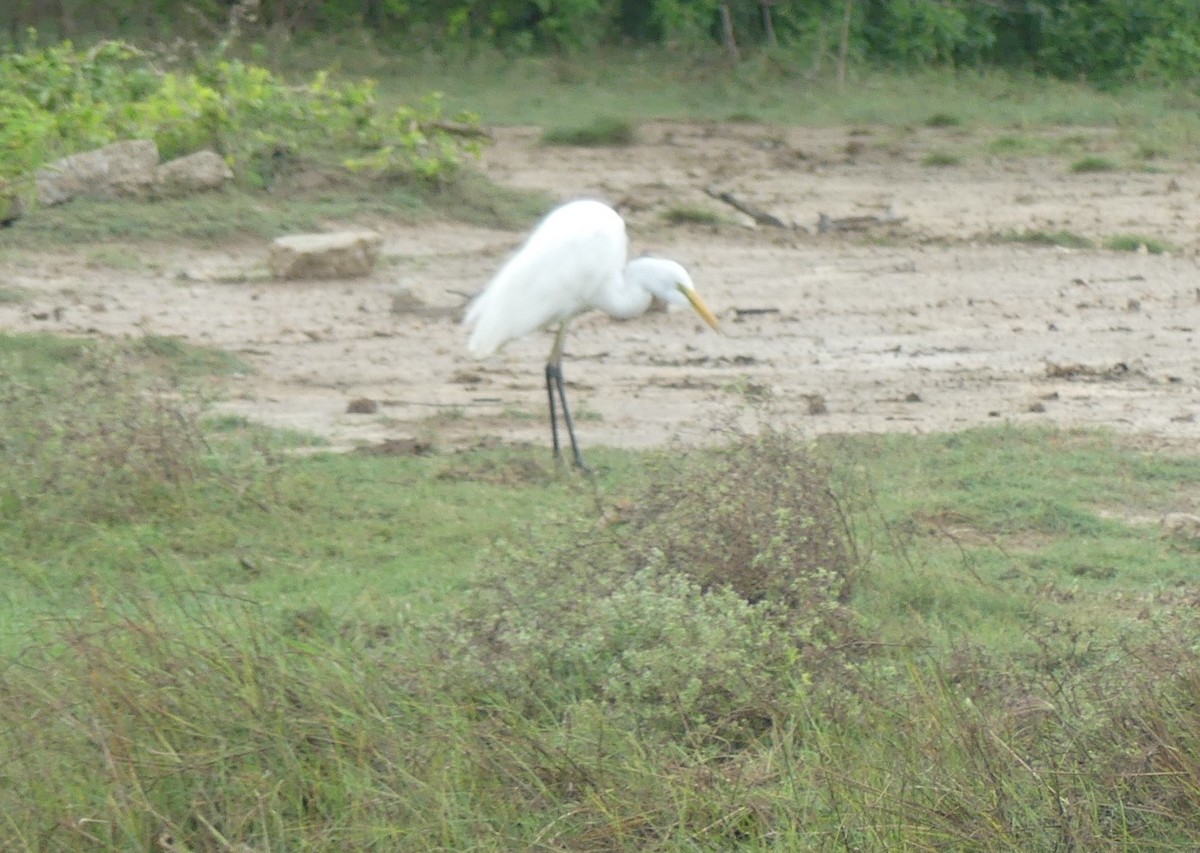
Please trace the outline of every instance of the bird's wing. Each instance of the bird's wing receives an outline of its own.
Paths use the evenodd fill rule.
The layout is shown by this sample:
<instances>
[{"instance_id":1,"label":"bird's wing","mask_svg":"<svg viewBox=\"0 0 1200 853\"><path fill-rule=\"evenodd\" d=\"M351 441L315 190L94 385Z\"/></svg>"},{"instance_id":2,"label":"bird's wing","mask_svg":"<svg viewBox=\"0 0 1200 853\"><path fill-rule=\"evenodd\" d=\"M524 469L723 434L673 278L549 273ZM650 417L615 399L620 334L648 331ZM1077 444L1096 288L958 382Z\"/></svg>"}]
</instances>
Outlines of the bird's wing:
<instances>
[{"instance_id":1,"label":"bird's wing","mask_svg":"<svg viewBox=\"0 0 1200 853\"><path fill-rule=\"evenodd\" d=\"M615 224L608 218L578 217L547 218L518 252L508 260L482 293L468 308L464 323L473 328L468 344L469 351L478 357L488 356L505 343L551 323L566 320L593 305L596 293L614 278L621 276L625 260L626 240L623 223L614 213Z\"/></svg>"}]
</instances>

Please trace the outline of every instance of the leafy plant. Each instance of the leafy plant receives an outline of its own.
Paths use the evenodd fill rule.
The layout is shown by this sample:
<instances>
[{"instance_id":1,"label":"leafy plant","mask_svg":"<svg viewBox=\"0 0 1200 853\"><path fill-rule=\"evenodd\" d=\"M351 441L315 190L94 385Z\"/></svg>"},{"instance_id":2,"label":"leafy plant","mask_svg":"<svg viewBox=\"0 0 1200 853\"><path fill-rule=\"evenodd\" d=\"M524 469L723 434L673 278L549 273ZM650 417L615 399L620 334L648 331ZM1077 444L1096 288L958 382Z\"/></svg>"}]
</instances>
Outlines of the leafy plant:
<instances>
[{"instance_id":1,"label":"leafy plant","mask_svg":"<svg viewBox=\"0 0 1200 853\"><path fill-rule=\"evenodd\" d=\"M261 183L269 177L262 170L282 153L318 157L328 150L356 151L349 163L388 174L440 180L452 176L466 157L478 152L479 135L471 133L475 120L468 115L455 116L455 123L467 133L449 131L437 96L385 113L378 109L373 80L334 82L327 71L318 72L304 85L292 86L265 68L222 56L221 49L202 57L189 69L163 71L142 51L122 42L105 42L84 52L67 42L0 56L0 77L11 83L0 96L0 181L20 178L51 158L126 138L152 138L165 158L211 147L225 156L238 174L251 183Z\"/></svg>"}]
</instances>

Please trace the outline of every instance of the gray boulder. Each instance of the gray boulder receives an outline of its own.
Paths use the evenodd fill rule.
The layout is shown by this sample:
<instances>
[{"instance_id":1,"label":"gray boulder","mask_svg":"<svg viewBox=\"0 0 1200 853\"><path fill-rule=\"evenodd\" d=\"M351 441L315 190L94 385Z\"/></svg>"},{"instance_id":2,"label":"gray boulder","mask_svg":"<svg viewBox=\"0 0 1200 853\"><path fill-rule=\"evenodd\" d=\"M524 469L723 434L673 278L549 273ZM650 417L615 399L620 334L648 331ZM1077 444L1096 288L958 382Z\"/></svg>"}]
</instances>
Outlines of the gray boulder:
<instances>
[{"instance_id":1,"label":"gray boulder","mask_svg":"<svg viewBox=\"0 0 1200 853\"><path fill-rule=\"evenodd\" d=\"M114 143L95 150L76 154L60 159L37 171L35 177L38 201L44 205L57 205L81 196L99 198L139 196L148 194L155 180L155 172L159 159L157 145L151 140L128 140Z\"/></svg>"},{"instance_id":2,"label":"gray boulder","mask_svg":"<svg viewBox=\"0 0 1200 853\"><path fill-rule=\"evenodd\" d=\"M234 178L233 172L221 156L211 150L204 150L157 165L154 174L154 185L155 193L162 196L176 196L218 188Z\"/></svg>"}]
</instances>

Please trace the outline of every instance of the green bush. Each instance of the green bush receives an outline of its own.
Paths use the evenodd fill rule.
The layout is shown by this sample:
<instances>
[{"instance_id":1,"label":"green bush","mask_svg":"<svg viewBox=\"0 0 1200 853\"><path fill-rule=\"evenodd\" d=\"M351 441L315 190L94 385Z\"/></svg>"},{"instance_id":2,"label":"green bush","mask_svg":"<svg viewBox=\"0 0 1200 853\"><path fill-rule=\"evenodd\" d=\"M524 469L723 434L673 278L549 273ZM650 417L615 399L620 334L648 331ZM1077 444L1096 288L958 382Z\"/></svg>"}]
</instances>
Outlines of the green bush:
<instances>
[{"instance_id":1,"label":"green bush","mask_svg":"<svg viewBox=\"0 0 1200 853\"><path fill-rule=\"evenodd\" d=\"M617 725L658 742L681 741L705 748L735 748L766 732L813 691L836 690L844 667L856 623L844 606L856 563L844 510L830 487L830 473L801 440L770 432L762 437L742 439L716 454L699 454L679 464L661 463L648 490L621 506L620 517L557 523L551 530L566 529L564 544L521 548L509 544L441 642L453 683L482 703L517 704L529 717L553 719L599 704Z\"/></svg>"},{"instance_id":2,"label":"green bush","mask_svg":"<svg viewBox=\"0 0 1200 853\"><path fill-rule=\"evenodd\" d=\"M151 57L123 42L104 42L86 52L67 42L0 56L0 76L7 84L0 96L0 182L21 179L49 159L126 138L152 138L167 159L208 147L224 155L239 176L253 184L263 181L254 169L279 152L320 160L350 152L353 165L395 176L442 180L454 174L466 156L476 152L475 138L446 132L440 100L434 96L416 106L381 112L375 98L375 83L369 80L334 82L326 71L319 72L305 85L292 86L265 68L223 57L220 48L186 69L160 71ZM470 126L472 116L456 117Z\"/></svg>"},{"instance_id":3,"label":"green bush","mask_svg":"<svg viewBox=\"0 0 1200 853\"><path fill-rule=\"evenodd\" d=\"M1164 0L1147 4L1139 0L1099 0L1089 3L1056 0L1045 4L1038 17L1040 25L1036 45L1038 64L1046 70L1062 77L1084 76L1102 81L1140 76L1160 80L1188 80L1200 76L1200 7L1191 0Z\"/></svg>"}]
</instances>

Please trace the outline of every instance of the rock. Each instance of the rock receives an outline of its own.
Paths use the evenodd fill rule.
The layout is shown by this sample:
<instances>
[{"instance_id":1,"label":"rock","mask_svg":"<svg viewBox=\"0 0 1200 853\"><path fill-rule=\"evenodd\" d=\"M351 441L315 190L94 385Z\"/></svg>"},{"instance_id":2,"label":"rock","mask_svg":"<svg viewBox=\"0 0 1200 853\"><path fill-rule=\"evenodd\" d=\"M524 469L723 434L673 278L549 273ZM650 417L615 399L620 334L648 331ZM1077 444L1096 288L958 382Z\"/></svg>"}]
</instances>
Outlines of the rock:
<instances>
[{"instance_id":1,"label":"rock","mask_svg":"<svg viewBox=\"0 0 1200 853\"><path fill-rule=\"evenodd\" d=\"M805 401L808 415L820 415L829 413L825 398L820 394L812 393L814 394L802 394L801 397Z\"/></svg>"},{"instance_id":2,"label":"rock","mask_svg":"<svg viewBox=\"0 0 1200 853\"><path fill-rule=\"evenodd\" d=\"M350 401L346 409L347 413L354 414L373 414L378 412L379 407L377 401L367 398L357 398Z\"/></svg>"},{"instance_id":3,"label":"rock","mask_svg":"<svg viewBox=\"0 0 1200 853\"><path fill-rule=\"evenodd\" d=\"M418 297L408 288L403 288L392 295L390 310L391 314L420 314L426 312L429 307L426 302Z\"/></svg>"},{"instance_id":4,"label":"rock","mask_svg":"<svg viewBox=\"0 0 1200 853\"><path fill-rule=\"evenodd\" d=\"M156 144L151 140L128 140L111 144L102 148L65 157L37 171L35 178L39 203L46 205L60 204L80 196L105 198L147 195L154 181L159 158Z\"/></svg>"},{"instance_id":5,"label":"rock","mask_svg":"<svg viewBox=\"0 0 1200 853\"><path fill-rule=\"evenodd\" d=\"M214 189L233 179L233 173L223 158L211 150L204 150L163 163L156 168L154 175L154 187L157 194L165 196L173 196Z\"/></svg>"},{"instance_id":6,"label":"rock","mask_svg":"<svg viewBox=\"0 0 1200 853\"><path fill-rule=\"evenodd\" d=\"M339 279L365 276L371 272L378 258L382 242L382 235L370 230L355 230L325 234L291 235L278 238L272 243L268 263L272 274L279 279Z\"/></svg>"}]
</instances>

